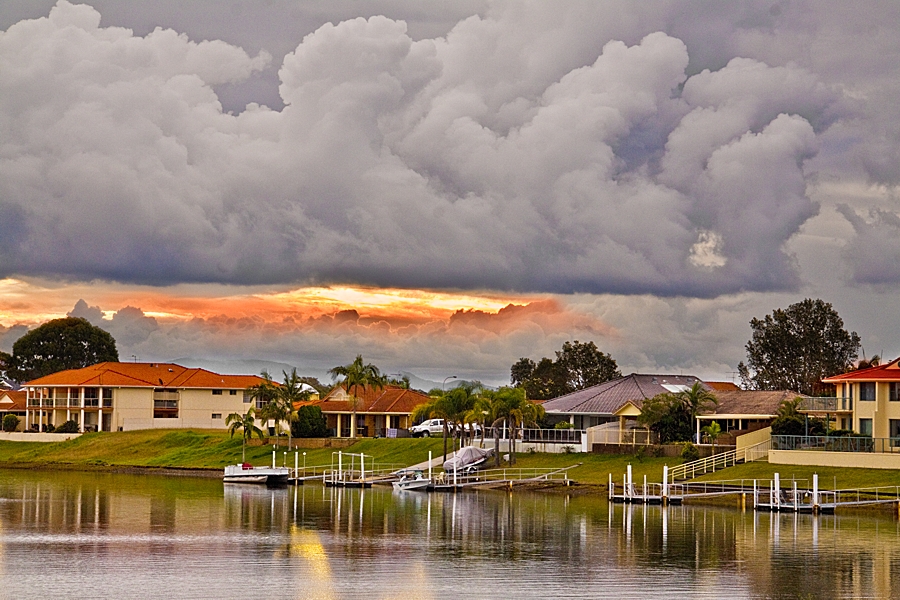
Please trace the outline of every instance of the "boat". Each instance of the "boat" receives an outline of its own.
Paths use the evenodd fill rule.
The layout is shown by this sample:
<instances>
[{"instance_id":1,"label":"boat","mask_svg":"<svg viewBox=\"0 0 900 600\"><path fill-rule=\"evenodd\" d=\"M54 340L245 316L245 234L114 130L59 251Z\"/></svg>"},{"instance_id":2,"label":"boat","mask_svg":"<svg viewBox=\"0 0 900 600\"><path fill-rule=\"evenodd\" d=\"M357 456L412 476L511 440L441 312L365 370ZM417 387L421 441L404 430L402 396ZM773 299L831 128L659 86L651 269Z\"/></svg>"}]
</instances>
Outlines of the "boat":
<instances>
[{"instance_id":1,"label":"boat","mask_svg":"<svg viewBox=\"0 0 900 600\"><path fill-rule=\"evenodd\" d=\"M463 473L470 473L476 471L489 457L493 456L493 449L482 449L471 446L460 448L450 459L443 463L443 468L445 472L450 473L456 472Z\"/></svg>"},{"instance_id":2,"label":"boat","mask_svg":"<svg viewBox=\"0 0 900 600\"><path fill-rule=\"evenodd\" d=\"M229 465L225 467L223 482L228 483L263 484L272 486L277 485L286 485L289 477L289 469L285 467L255 467L247 463L235 465Z\"/></svg>"},{"instance_id":3,"label":"boat","mask_svg":"<svg viewBox=\"0 0 900 600\"><path fill-rule=\"evenodd\" d=\"M399 471L400 479L392 483L395 490L425 490L432 483L431 479L424 477L423 472L418 470Z\"/></svg>"}]
</instances>

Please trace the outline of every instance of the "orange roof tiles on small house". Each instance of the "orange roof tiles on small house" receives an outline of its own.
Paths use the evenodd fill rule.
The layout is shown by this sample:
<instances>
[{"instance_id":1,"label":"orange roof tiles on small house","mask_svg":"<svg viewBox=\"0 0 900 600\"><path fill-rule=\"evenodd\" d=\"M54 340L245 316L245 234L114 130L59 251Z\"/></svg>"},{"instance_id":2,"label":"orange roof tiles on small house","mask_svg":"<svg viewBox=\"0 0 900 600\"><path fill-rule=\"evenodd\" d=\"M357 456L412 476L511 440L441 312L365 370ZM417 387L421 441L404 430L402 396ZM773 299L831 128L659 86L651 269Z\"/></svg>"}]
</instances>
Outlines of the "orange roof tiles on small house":
<instances>
[{"instance_id":1,"label":"orange roof tiles on small house","mask_svg":"<svg viewBox=\"0 0 900 600\"><path fill-rule=\"evenodd\" d=\"M360 400L354 412L350 399L350 395L344 387L338 386L330 392L317 404L325 415L329 428L334 430L335 435L341 437L353 434L357 431L362 431L362 435L390 435L389 430L408 429L411 424L409 416L416 407L429 401L429 396L418 391L395 386L386 386L382 389L367 387L353 393ZM358 421L355 425L351 420L355 411Z\"/></svg>"},{"instance_id":2,"label":"orange roof tiles on small house","mask_svg":"<svg viewBox=\"0 0 900 600\"><path fill-rule=\"evenodd\" d=\"M170 363L133 363L105 362L83 368L63 371L35 379L26 383L26 427L30 429L46 429L66 421L75 421L82 431L99 430L107 431L158 428L192 428L225 429L225 418L232 413L244 413L250 408L251 396L244 392L247 388L265 382L263 378L253 375L224 375L197 368L189 368Z\"/></svg>"},{"instance_id":3,"label":"orange roof tiles on small house","mask_svg":"<svg viewBox=\"0 0 900 600\"><path fill-rule=\"evenodd\" d=\"M900 357L885 364L849 372L824 378L822 382L835 384L847 382L899 381L900 381Z\"/></svg>"}]
</instances>

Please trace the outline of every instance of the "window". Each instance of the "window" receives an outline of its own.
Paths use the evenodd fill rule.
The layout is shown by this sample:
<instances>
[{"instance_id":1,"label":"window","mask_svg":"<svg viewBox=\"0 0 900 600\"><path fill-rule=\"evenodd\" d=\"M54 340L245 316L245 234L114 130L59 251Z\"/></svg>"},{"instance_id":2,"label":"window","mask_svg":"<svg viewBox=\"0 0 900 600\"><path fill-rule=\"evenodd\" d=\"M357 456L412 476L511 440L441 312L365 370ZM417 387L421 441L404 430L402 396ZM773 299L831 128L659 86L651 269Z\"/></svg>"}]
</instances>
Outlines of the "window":
<instances>
[{"instance_id":1,"label":"window","mask_svg":"<svg viewBox=\"0 0 900 600\"><path fill-rule=\"evenodd\" d=\"M178 418L178 407L179 395L178 390L172 389L156 388L153 393L154 409L153 416L155 419L162 418Z\"/></svg>"},{"instance_id":2,"label":"window","mask_svg":"<svg viewBox=\"0 0 900 600\"><path fill-rule=\"evenodd\" d=\"M894 382L889 383L889 401L900 401L900 387L900 383Z\"/></svg>"},{"instance_id":3,"label":"window","mask_svg":"<svg viewBox=\"0 0 900 600\"><path fill-rule=\"evenodd\" d=\"M229 395L234 396L236 396L238 391L239 390L229 390Z\"/></svg>"},{"instance_id":4,"label":"window","mask_svg":"<svg viewBox=\"0 0 900 600\"><path fill-rule=\"evenodd\" d=\"M873 420L869 418L861 418L859 421L859 431L860 435L867 436L872 436L873 426L872 427Z\"/></svg>"},{"instance_id":5,"label":"window","mask_svg":"<svg viewBox=\"0 0 900 600\"><path fill-rule=\"evenodd\" d=\"M875 382L864 382L860 384L860 401L875 401Z\"/></svg>"},{"instance_id":6,"label":"window","mask_svg":"<svg viewBox=\"0 0 900 600\"><path fill-rule=\"evenodd\" d=\"M245 390L243 393L243 403L250 403L252 399L250 395Z\"/></svg>"},{"instance_id":7,"label":"window","mask_svg":"<svg viewBox=\"0 0 900 600\"><path fill-rule=\"evenodd\" d=\"M222 413L212 413L212 414L211 418L215 420L218 419L222 419Z\"/></svg>"},{"instance_id":8,"label":"window","mask_svg":"<svg viewBox=\"0 0 900 600\"><path fill-rule=\"evenodd\" d=\"M111 408L113 405L113 390L109 388L103 388L103 408Z\"/></svg>"},{"instance_id":9,"label":"window","mask_svg":"<svg viewBox=\"0 0 900 600\"><path fill-rule=\"evenodd\" d=\"M223 390L219 389L216 389L212 390L212 395L219 395L219 396L223 395Z\"/></svg>"},{"instance_id":10,"label":"window","mask_svg":"<svg viewBox=\"0 0 900 600\"><path fill-rule=\"evenodd\" d=\"M900 420L894 419L889 419L889 435L891 439L890 444L891 447L896 447L900 446Z\"/></svg>"}]
</instances>

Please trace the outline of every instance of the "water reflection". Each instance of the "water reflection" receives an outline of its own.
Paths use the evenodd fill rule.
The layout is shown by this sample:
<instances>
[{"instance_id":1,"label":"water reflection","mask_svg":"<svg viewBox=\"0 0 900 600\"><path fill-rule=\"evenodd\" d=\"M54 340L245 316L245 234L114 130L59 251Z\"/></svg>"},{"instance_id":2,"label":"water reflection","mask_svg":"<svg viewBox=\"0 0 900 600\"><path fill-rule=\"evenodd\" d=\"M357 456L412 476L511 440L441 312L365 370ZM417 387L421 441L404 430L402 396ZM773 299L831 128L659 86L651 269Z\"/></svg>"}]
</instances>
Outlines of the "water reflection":
<instances>
[{"instance_id":1,"label":"water reflection","mask_svg":"<svg viewBox=\"0 0 900 600\"><path fill-rule=\"evenodd\" d=\"M61 596L76 588L78 595L115 598L164 594L168 597L240 597L248 589L265 589L268 596L306 598L389 597L436 598L448 595L538 597L723 597L900 597L900 532L896 521L888 515L828 516L758 513L721 508L608 505L604 498L515 493L432 494L394 491L389 488L345 489L312 485L283 489L223 484L218 480L101 474L2 472L0 476L0 587L9 598L19 594Z\"/></svg>"}]
</instances>

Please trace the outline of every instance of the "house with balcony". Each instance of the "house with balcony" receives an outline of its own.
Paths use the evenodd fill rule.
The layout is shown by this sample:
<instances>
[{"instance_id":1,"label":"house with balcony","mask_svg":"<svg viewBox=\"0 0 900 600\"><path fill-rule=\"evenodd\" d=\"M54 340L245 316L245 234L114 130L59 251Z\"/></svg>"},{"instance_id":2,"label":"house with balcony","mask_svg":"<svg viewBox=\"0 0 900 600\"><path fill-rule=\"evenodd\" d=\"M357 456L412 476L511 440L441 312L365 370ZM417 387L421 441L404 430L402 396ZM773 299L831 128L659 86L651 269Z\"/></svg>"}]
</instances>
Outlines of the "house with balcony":
<instances>
[{"instance_id":1,"label":"house with balcony","mask_svg":"<svg viewBox=\"0 0 900 600\"><path fill-rule=\"evenodd\" d=\"M877 438L900 438L900 358L885 364L850 372L826 378L822 382L833 384L837 392L836 402L842 410L841 429L851 429L862 435Z\"/></svg>"},{"instance_id":2,"label":"house with balcony","mask_svg":"<svg viewBox=\"0 0 900 600\"><path fill-rule=\"evenodd\" d=\"M260 377L251 375L224 375L197 368L189 368L169 363L138 363L104 362L84 368L62 371L25 383L24 429L38 431L72 420L78 424L81 431L120 431L157 428L189 428L226 429L225 419L229 413L245 413L252 400L244 390L265 381Z\"/></svg>"}]
</instances>

